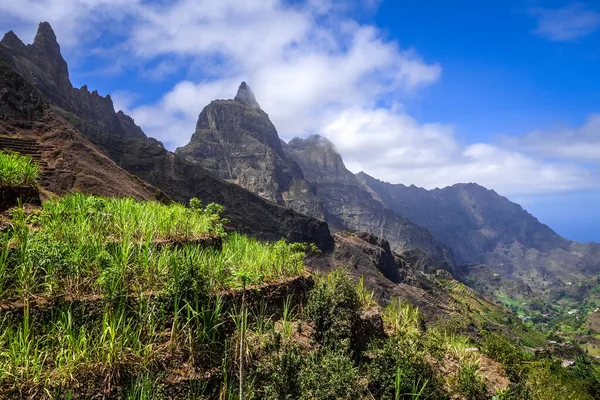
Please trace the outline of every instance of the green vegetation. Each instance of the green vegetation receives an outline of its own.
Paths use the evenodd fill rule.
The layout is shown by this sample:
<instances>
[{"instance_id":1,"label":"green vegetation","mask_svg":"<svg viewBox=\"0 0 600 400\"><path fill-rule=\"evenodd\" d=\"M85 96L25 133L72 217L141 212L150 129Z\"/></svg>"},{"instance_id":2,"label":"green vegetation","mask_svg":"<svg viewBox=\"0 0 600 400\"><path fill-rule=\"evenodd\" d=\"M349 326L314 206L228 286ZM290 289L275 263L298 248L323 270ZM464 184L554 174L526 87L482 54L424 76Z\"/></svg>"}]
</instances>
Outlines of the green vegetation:
<instances>
[{"instance_id":1,"label":"green vegetation","mask_svg":"<svg viewBox=\"0 0 600 400\"><path fill-rule=\"evenodd\" d=\"M315 287L311 292L305 312L308 319L314 323L315 333L315 339L319 342L331 346L335 346L344 341L350 339L357 330L360 316L361 302L360 296L355 285L344 271L338 270L331 273L325 277L318 278Z\"/></svg>"},{"instance_id":2,"label":"green vegetation","mask_svg":"<svg viewBox=\"0 0 600 400\"><path fill-rule=\"evenodd\" d=\"M562 285L555 285L534 297L528 296L512 297L501 291L495 293L499 300L505 305L523 321L526 328L544 333L544 343L536 343L536 346L545 346L549 344L557 350L579 346L592 357L600 357L600 277L583 281L566 283Z\"/></svg>"},{"instance_id":3,"label":"green vegetation","mask_svg":"<svg viewBox=\"0 0 600 400\"><path fill-rule=\"evenodd\" d=\"M40 210L26 212L20 206L11 210L9 226L0 235L0 302L7 307L0 322L0 396L43 396L54 398L71 397L74 389L89 384L89 390L101 389L110 392L113 385L127 398L154 398L156 381L166 365L189 363L194 368L222 367L223 363L234 358L230 352L236 339L243 342L245 336L234 333L247 331L248 310L237 310L230 291L228 302L220 295L221 291L303 275L305 251L311 246L284 242L264 243L237 233L226 234L220 206L212 203L205 207L194 198L189 206L73 194L59 200L46 202ZM118 384L127 376L137 377L130 387L122 387ZM294 308L289 299L283 320L292 318ZM265 309L260 318L263 331L267 329ZM44 298L51 302L48 308L37 305ZM233 365L226 365L225 372L234 371ZM6 302L19 300L14 306Z\"/></svg>"},{"instance_id":4,"label":"green vegetation","mask_svg":"<svg viewBox=\"0 0 600 400\"><path fill-rule=\"evenodd\" d=\"M597 398L600 386L593 362L580 356L572 367L565 368L552 356L538 358L521 347L528 332L518 320L495 324L508 316L452 280L438 282L449 289L452 306L461 313L451 320L428 325L418 308L396 298L380 309L363 279L355 281L344 269L313 277L314 287L304 270L304 257L310 246L285 242L265 243L226 230L221 206L191 201L189 206L75 195L48 202L38 211L13 208L8 226L0 235L0 301L4 307L0 316L0 398L72 399L103 395L107 398L142 399L239 399L285 399L292 400L327 399L487 399L552 400Z\"/></svg>"},{"instance_id":5,"label":"green vegetation","mask_svg":"<svg viewBox=\"0 0 600 400\"><path fill-rule=\"evenodd\" d=\"M37 185L39 174L39 166L28 156L23 156L17 153L7 152L0 151L0 186L28 186Z\"/></svg>"},{"instance_id":6,"label":"green vegetation","mask_svg":"<svg viewBox=\"0 0 600 400\"><path fill-rule=\"evenodd\" d=\"M301 274L304 267L304 246L285 242L263 243L239 234L225 235L224 221L221 217L222 207L211 203L205 207L188 208L177 204L166 205L155 202L137 202L131 199L104 198L75 194L59 200L46 202L41 210L27 214L20 208L13 208L11 228L0 236L3 251L0 255L0 299L27 298L31 296L49 296L66 295L75 296L100 294L114 298L127 293L140 293L170 291L183 287L194 290L189 281L199 276L209 292L241 286L241 276L247 276L248 283L256 284Z\"/></svg>"}]
</instances>

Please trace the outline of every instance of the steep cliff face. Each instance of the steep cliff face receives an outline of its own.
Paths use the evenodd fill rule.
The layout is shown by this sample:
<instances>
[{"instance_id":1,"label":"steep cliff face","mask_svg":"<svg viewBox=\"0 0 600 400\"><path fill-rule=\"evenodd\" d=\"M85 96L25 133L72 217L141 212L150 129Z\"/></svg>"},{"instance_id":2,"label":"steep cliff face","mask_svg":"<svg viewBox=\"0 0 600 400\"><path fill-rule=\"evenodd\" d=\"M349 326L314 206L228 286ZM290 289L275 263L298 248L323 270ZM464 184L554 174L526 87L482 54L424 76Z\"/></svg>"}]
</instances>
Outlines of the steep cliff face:
<instances>
[{"instance_id":1,"label":"steep cliff face","mask_svg":"<svg viewBox=\"0 0 600 400\"><path fill-rule=\"evenodd\" d=\"M49 103L43 99L43 95L0 59L0 140L0 149L16 147L25 150L36 150L36 160L40 163L41 169L40 183L43 193L65 194L72 191L79 191L99 195L125 196L143 200L160 199L156 189L125 171L98 150L59 115L52 110Z\"/></svg>"},{"instance_id":2,"label":"steep cliff face","mask_svg":"<svg viewBox=\"0 0 600 400\"><path fill-rule=\"evenodd\" d=\"M284 152L276 130L268 116L260 107L248 85L243 81L234 100L215 100L203 109L199 116L195 132L187 145L176 150L176 154L183 156L186 160L200 165L223 179L233 182L268 200L319 218L324 218L324 210L312 187L305 181L300 167Z\"/></svg>"},{"instance_id":3,"label":"steep cliff face","mask_svg":"<svg viewBox=\"0 0 600 400\"><path fill-rule=\"evenodd\" d=\"M108 96L100 96L97 91L90 92L86 85L79 88L73 88L69 78L68 66L62 55L54 32L48 22L41 22L37 34L32 44L26 45L11 31L6 34L0 43L0 56L16 71L24 77L48 97L51 102L58 107L63 114L72 113L116 134L125 137L145 138L146 137L140 129L132 125L125 119L115 114L112 99Z\"/></svg>"},{"instance_id":4,"label":"steep cliff face","mask_svg":"<svg viewBox=\"0 0 600 400\"><path fill-rule=\"evenodd\" d=\"M362 172L356 176L380 201L388 207L406 216L416 223L429 229L439 241L451 248L458 263L467 264L484 264L495 272L507 277L519 277L533 288L542 288L559 281L574 281L600 273L599 245L571 242L561 237L518 205L490 190L476 184L458 184L441 189L427 190L413 186L395 185L380 181Z\"/></svg>"},{"instance_id":5,"label":"steep cliff face","mask_svg":"<svg viewBox=\"0 0 600 400\"><path fill-rule=\"evenodd\" d=\"M393 250L400 253L412 250L419 249L427 255L439 266L445 265L449 269L453 263L451 252L440 244L428 230L416 225L408 219L401 216L374 199L368 191L361 185L356 176L346 169L341 157L331 142L320 136L314 135L306 139L295 138L284 147L300 166L307 180L315 186L327 212L327 219L330 225L340 230L366 231L388 240Z\"/></svg>"},{"instance_id":6,"label":"steep cliff face","mask_svg":"<svg viewBox=\"0 0 600 400\"><path fill-rule=\"evenodd\" d=\"M159 188L175 200L186 203L191 197L199 197L204 203L217 202L225 206L225 214L233 228L267 240L286 238L291 241L314 242L323 250L333 249L333 241L326 223L269 202L234 184L225 182L202 167L166 150L160 142L146 136L130 117L121 112L116 113L110 96L100 96L96 91L90 92L85 86L80 89L73 88L69 79L67 64L62 56L52 28L46 23L41 23L34 44L26 45L12 32L7 33L0 43L0 58L17 73L37 89L59 115L122 168ZM37 112L35 104L30 105L18 95L0 92L0 96L10 98L23 104L23 109ZM0 113L10 119L14 111L1 107Z\"/></svg>"}]
</instances>

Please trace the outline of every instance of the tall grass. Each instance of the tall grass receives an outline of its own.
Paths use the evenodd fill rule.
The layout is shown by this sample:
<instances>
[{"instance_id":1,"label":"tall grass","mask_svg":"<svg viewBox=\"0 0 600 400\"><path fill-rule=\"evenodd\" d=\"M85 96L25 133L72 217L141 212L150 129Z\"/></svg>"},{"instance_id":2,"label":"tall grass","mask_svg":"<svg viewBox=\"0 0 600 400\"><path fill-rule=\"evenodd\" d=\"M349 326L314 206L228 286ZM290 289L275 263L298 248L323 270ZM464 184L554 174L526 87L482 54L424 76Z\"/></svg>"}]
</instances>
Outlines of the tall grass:
<instances>
[{"instance_id":1,"label":"tall grass","mask_svg":"<svg viewBox=\"0 0 600 400\"><path fill-rule=\"evenodd\" d=\"M117 199L74 194L59 200L46 202L41 211L27 215L22 208L14 208L11 214L13 220L12 229L3 240L16 250L9 252L5 246L0 253L0 297L23 297L31 295L71 295L102 294L115 299L127 294L186 287L188 291L240 288L245 284L258 284L300 274L304 271L305 246L286 242L264 243L240 234L225 235L221 216L222 207L213 204L203 208L187 208L179 204L166 205L155 202L140 202L130 199ZM196 240L207 234L221 235L223 242L222 249L205 248ZM202 288L194 286L201 283Z\"/></svg>"},{"instance_id":2,"label":"tall grass","mask_svg":"<svg viewBox=\"0 0 600 400\"><path fill-rule=\"evenodd\" d=\"M0 186L27 186L36 185L39 177L39 167L30 156L23 156L17 153L7 152L0 151Z\"/></svg>"},{"instance_id":3,"label":"tall grass","mask_svg":"<svg viewBox=\"0 0 600 400\"><path fill-rule=\"evenodd\" d=\"M191 239L209 233L222 233L222 220L216 220L214 207L210 205L203 209L192 209L179 204L166 205L155 201L140 202L132 199L95 197L77 193L65 197L59 200L44 202L43 211L39 216L38 222L42 229L55 239L70 243L94 243L98 238L105 242L133 241L137 243L163 239L182 240Z\"/></svg>"},{"instance_id":4,"label":"tall grass","mask_svg":"<svg viewBox=\"0 0 600 400\"><path fill-rule=\"evenodd\" d=\"M225 234L221 217L222 207L215 205L201 207L197 201L190 207L74 194L61 199L48 202L37 212L27 212L21 206L12 210L10 228L0 236L0 302L21 298L25 304L23 318L7 318L0 323L0 388L13 387L35 390L44 387L49 396L65 396L83 370L103 374L105 385L112 386L120 378L134 372L141 378L126 393L127 398L156 398L152 380L165 359L173 359L188 365L219 366L230 341L223 337L224 320L237 326L241 378L246 368L244 363L249 357L246 339L249 310L243 307L233 322L225 317L225 304L218 292L296 276L304 272L305 246L286 242L264 243L240 234ZM102 302L79 309L76 303L55 307L43 320L31 321L28 307L32 298L62 295L104 295ZM222 236L221 248L205 248L196 240L208 234ZM291 329L292 308L288 299L284 317L287 331ZM274 329L267 315L263 315L262 330ZM231 389L236 381L232 374L225 385Z\"/></svg>"},{"instance_id":5,"label":"tall grass","mask_svg":"<svg viewBox=\"0 0 600 400\"><path fill-rule=\"evenodd\" d=\"M362 275L357 284L357 288L362 306L366 309L376 305L374 298L374 291L367 288L364 279Z\"/></svg>"},{"instance_id":6,"label":"tall grass","mask_svg":"<svg viewBox=\"0 0 600 400\"><path fill-rule=\"evenodd\" d=\"M422 322L422 316L417 308L412 306L411 304L398 298L396 298L387 305L383 312L382 317L387 329L393 334L416 335L420 334Z\"/></svg>"}]
</instances>

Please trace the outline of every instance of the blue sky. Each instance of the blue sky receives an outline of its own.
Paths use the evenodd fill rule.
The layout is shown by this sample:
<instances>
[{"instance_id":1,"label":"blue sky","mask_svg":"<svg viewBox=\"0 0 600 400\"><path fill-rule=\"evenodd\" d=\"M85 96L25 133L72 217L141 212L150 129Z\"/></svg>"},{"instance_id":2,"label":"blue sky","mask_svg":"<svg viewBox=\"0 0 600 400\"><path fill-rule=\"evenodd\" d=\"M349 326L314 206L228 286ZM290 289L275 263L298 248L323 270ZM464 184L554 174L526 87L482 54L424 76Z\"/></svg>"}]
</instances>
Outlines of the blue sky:
<instances>
[{"instance_id":1,"label":"blue sky","mask_svg":"<svg viewBox=\"0 0 600 400\"><path fill-rule=\"evenodd\" d=\"M363 171L386 181L435 188L459 182L478 182L521 204L549 226L571 239L600 242L600 175L600 14L600 5L595 1L520 0L500 2L427 0L414 1L368 0L356 1L278 0L12 0L0 3L0 28L5 31L12 29L27 43L32 41L38 22L47 19L55 29L76 86L87 85L113 97L116 108L128 112L147 133L163 141L170 150L188 143L199 112L213 98L232 98L240 81L247 80L284 140L316 133L327 136L337 147L351 171Z\"/></svg>"}]
</instances>

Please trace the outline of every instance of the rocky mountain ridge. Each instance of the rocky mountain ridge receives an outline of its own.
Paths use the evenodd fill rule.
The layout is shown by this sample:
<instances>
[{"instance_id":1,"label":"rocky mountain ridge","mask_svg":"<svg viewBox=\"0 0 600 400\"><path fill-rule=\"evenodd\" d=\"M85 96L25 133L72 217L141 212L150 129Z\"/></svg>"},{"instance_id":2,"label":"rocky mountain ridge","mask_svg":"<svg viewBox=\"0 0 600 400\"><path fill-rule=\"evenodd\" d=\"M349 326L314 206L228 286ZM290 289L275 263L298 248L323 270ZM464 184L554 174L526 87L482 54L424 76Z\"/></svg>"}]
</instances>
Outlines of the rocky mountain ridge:
<instances>
[{"instance_id":1,"label":"rocky mountain ridge","mask_svg":"<svg viewBox=\"0 0 600 400\"><path fill-rule=\"evenodd\" d=\"M483 264L495 273L510 279L518 278L534 289L542 289L554 284L581 280L600 274L600 244L582 244L564 239L521 207L493 191L473 183L455 185L441 189L426 190L418 187L382 182L362 172L356 176L382 204L409 218L414 222L429 229L439 241L452 249L458 264ZM465 268L467 276L469 269Z\"/></svg>"},{"instance_id":2,"label":"rocky mountain ridge","mask_svg":"<svg viewBox=\"0 0 600 400\"><path fill-rule=\"evenodd\" d=\"M328 146L333 149L332 143L314 147L319 151L306 152L302 150L325 138L315 137L307 139L307 147L300 138L287 144L280 140L276 129L265 112L260 107L252 91L246 83L242 81L234 100L214 100L201 111L194 134L187 145L176 150L176 154L181 155L188 161L200 165L223 179L231 181L266 199L326 221L333 230L365 231L387 239L395 252L402 252L420 249L439 267L451 268L453 263L451 252L440 245L427 230L398 215L372 198L352 173L346 169L339 154L328 150Z\"/></svg>"},{"instance_id":3,"label":"rocky mountain ridge","mask_svg":"<svg viewBox=\"0 0 600 400\"><path fill-rule=\"evenodd\" d=\"M300 166L307 180L314 185L328 213L328 221L330 225L339 230L366 231L388 240L393 250L398 253L419 249L423 252L439 267L443 266L452 271L453 259L451 251L439 243L429 231L395 212L382 203L376 201L353 174L346 168L341 157L332 143L325 138L314 134L306 139L295 138L283 147Z\"/></svg>"},{"instance_id":4,"label":"rocky mountain ridge","mask_svg":"<svg viewBox=\"0 0 600 400\"><path fill-rule=\"evenodd\" d=\"M10 68L4 61L0 60L0 137L2 141L0 149L7 149L17 148L35 153L42 170L41 189L44 196L49 193L62 195L74 191L78 191L108 196L125 196L143 200L165 200L160 191L118 167L115 163L99 151L52 109L50 105L36 89Z\"/></svg>"},{"instance_id":5,"label":"rocky mountain ridge","mask_svg":"<svg viewBox=\"0 0 600 400\"><path fill-rule=\"evenodd\" d=\"M333 241L326 223L266 201L237 185L223 181L200 166L186 160L182 157L166 150L160 141L147 137L131 118L121 112L116 113L110 96L101 97L96 91L90 93L86 86L80 89L73 88L69 78L67 64L61 54L55 34L47 22L41 22L33 44L26 45L12 32L7 33L0 43L0 58L14 71L35 87L52 106L54 111L120 167L160 189L173 199L185 203L196 196L206 203L215 202L225 206L224 216L228 218L232 227L242 232L251 234L262 239L275 240L283 237L293 241L314 242L323 250L333 249Z\"/></svg>"},{"instance_id":6,"label":"rocky mountain ridge","mask_svg":"<svg viewBox=\"0 0 600 400\"><path fill-rule=\"evenodd\" d=\"M265 112L261 109L248 85L242 81L234 100L215 100L203 109L199 116L195 131L187 145L177 149L175 153L182 156L187 160L203 167L223 179L235 183L268 200L320 219L324 219L324 209L313 188L304 179L301 169L289 155L283 151L276 129Z\"/></svg>"}]
</instances>

